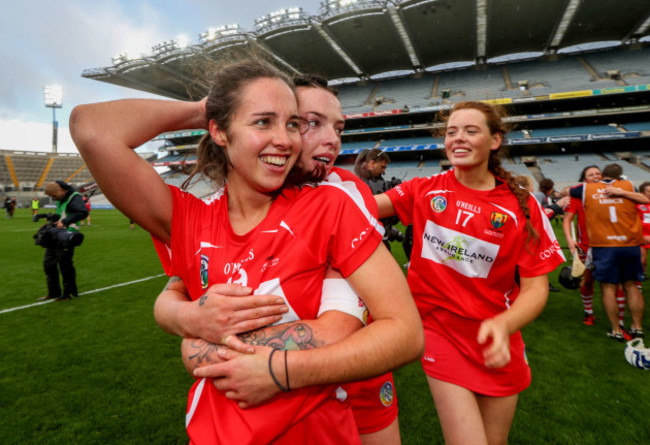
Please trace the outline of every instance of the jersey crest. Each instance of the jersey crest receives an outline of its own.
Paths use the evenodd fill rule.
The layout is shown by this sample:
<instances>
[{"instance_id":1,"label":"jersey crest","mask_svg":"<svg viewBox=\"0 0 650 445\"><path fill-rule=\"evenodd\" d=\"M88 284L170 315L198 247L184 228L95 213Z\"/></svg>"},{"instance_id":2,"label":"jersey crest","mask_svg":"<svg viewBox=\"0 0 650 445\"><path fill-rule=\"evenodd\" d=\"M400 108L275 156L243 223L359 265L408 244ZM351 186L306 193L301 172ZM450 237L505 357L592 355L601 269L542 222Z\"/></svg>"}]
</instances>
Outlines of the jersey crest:
<instances>
[{"instance_id":1,"label":"jersey crest","mask_svg":"<svg viewBox=\"0 0 650 445\"><path fill-rule=\"evenodd\" d=\"M506 214L496 212L492 212L490 217L490 221L494 229L499 229L504 225L508 218L508 215Z\"/></svg>"}]
</instances>

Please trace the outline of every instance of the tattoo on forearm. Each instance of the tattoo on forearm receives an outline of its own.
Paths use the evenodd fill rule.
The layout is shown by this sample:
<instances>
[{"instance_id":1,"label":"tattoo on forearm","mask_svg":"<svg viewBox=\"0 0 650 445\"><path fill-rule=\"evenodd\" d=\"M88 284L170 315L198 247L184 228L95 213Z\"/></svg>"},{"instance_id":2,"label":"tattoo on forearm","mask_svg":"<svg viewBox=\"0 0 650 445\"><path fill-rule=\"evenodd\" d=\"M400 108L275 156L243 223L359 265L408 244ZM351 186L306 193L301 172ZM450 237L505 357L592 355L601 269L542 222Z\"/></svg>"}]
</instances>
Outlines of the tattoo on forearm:
<instances>
[{"instance_id":1,"label":"tattoo on forearm","mask_svg":"<svg viewBox=\"0 0 650 445\"><path fill-rule=\"evenodd\" d=\"M297 323L289 325L272 326L245 333L239 335L239 338L245 343L256 345L270 346L276 349L288 350L311 349L324 345L324 342L320 342L314 337L312 329L307 325L303 323Z\"/></svg>"},{"instance_id":2,"label":"tattoo on forearm","mask_svg":"<svg viewBox=\"0 0 650 445\"><path fill-rule=\"evenodd\" d=\"M188 356L189 359L196 362L197 365L200 365L204 363L210 364L214 363L219 360L218 355L218 351L221 345L207 342L201 339L196 339L191 342L191 346L196 352Z\"/></svg>"}]
</instances>

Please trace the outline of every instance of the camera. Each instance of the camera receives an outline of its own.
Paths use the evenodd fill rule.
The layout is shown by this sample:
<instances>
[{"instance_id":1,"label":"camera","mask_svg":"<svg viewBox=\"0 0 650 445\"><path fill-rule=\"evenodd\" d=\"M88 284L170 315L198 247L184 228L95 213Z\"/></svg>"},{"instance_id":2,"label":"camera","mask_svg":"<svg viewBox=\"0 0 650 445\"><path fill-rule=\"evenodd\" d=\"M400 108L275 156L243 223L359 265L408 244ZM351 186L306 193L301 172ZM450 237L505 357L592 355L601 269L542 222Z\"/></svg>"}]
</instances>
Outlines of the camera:
<instances>
[{"instance_id":1,"label":"camera","mask_svg":"<svg viewBox=\"0 0 650 445\"><path fill-rule=\"evenodd\" d=\"M385 186L385 191L386 191L393 188L402 183L402 180L398 178L394 177L393 177L389 180L385 181L386 185Z\"/></svg>"},{"instance_id":2,"label":"camera","mask_svg":"<svg viewBox=\"0 0 650 445\"><path fill-rule=\"evenodd\" d=\"M386 237L388 241L398 241L402 244L405 240L405 235L396 228L391 225L392 226L386 227L385 226L386 233Z\"/></svg>"},{"instance_id":3,"label":"camera","mask_svg":"<svg viewBox=\"0 0 650 445\"><path fill-rule=\"evenodd\" d=\"M40 213L33 216L33 222L37 222L42 219L46 218L48 223L55 223L60 219L60 215L59 215L55 213Z\"/></svg>"},{"instance_id":4,"label":"camera","mask_svg":"<svg viewBox=\"0 0 650 445\"><path fill-rule=\"evenodd\" d=\"M56 214L51 213L47 214L35 214L32 221L36 222L43 218L47 219L47 223L40 227L33 237L36 245L40 245L44 248L68 248L78 246L82 244L84 236L82 233L69 231L63 228L56 227L56 223L61 217Z\"/></svg>"}]
</instances>

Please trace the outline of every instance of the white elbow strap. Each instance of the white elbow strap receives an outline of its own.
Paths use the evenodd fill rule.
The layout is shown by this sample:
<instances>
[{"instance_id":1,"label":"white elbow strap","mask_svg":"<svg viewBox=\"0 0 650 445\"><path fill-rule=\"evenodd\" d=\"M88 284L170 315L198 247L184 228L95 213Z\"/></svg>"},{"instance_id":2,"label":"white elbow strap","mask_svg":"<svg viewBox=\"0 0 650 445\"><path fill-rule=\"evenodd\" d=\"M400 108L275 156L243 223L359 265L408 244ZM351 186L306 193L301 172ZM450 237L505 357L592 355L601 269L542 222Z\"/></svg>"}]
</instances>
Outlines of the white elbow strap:
<instances>
[{"instance_id":1,"label":"white elbow strap","mask_svg":"<svg viewBox=\"0 0 650 445\"><path fill-rule=\"evenodd\" d=\"M337 278L325 279L323 283L321 302L318 315L320 315L325 312L334 310L351 315L359 319L365 325L367 321L368 312L366 307L362 300L358 297L354 291L345 279Z\"/></svg>"}]
</instances>

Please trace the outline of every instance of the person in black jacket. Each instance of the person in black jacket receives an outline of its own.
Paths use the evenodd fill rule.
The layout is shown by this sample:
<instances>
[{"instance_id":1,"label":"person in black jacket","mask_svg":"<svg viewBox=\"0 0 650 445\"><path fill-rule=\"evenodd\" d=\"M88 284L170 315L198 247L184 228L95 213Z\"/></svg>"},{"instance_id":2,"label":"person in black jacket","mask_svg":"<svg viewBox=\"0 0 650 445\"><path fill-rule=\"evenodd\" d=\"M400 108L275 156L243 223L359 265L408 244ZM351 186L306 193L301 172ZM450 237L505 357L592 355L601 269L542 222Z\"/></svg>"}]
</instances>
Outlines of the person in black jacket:
<instances>
[{"instance_id":1,"label":"person in black jacket","mask_svg":"<svg viewBox=\"0 0 650 445\"><path fill-rule=\"evenodd\" d=\"M49 247L45 249L43 264L48 290L47 295L37 300L42 301L53 299L60 300L67 300L78 296L76 280L76 272L73 262L74 247L58 247ZM76 223L88 217L88 211L80 194L64 181L57 181L46 184L44 193L57 201L56 213L60 218L56 223L57 227L66 229L70 231L78 231ZM59 278L59 269L61 274L63 283L63 291L62 293Z\"/></svg>"},{"instance_id":2,"label":"person in black jacket","mask_svg":"<svg viewBox=\"0 0 650 445\"><path fill-rule=\"evenodd\" d=\"M362 150L358 155L355 161L354 172L371 190L373 195L381 194L401 183L401 180L393 177L390 181L386 181L383 176L390 161L388 154L378 148ZM385 228L384 243L390 252L391 248L390 242L396 240L401 242L408 261L410 259L412 244L412 227L407 226L405 234L401 232L394 226L399 223L399 219L395 216L379 220Z\"/></svg>"}]
</instances>

